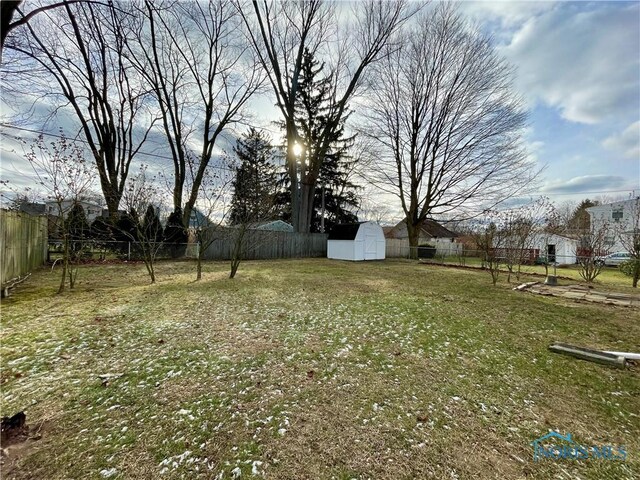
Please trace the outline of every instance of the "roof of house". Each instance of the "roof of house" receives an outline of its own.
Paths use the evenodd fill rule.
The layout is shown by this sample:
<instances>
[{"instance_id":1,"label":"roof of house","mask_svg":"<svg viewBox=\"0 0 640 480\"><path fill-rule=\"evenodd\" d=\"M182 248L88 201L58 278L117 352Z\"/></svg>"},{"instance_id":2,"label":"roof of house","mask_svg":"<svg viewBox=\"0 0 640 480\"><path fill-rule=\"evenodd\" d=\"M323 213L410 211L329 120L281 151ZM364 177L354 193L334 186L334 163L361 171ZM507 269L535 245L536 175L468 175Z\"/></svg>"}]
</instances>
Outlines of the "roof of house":
<instances>
[{"instance_id":1,"label":"roof of house","mask_svg":"<svg viewBox=\"0 0 640 480\"><path fill-rule=\"evenodd\" d=\"M360 225L366 222L358 222L354 223L350 223L338 224L334 225L329 234L328 240L354 240L358 232Z\"/></svg>"},{"instance_id":2,"label":"roof of house","mask_svg":"<svg viewBox=\"0 0 640 480\"><path fill-rule=\"evenodd\" d=\"M446 228L436 221L432 219L426 219L420 224L421 236L427 236L431 238L455 238L459 236L458 234ZM385 236L389 238L407 238L408 234L405 220L403 220L386 233L385 231Z\"/></svg>"},{"instance_id":3,"label":"roof of house","mask_svg":"<svg viewBox=\"0 0 640 480\"><path fill-rule=\"evenodd\" d=\"M27 213L31 215L42 215L46 213L46 204L28 202L24 202L19 205L19 210L23 212Z\"/></svg>"},{"instance_id":4,"label":"roof of house","mask_svg":"<svg viewBox=\"0 0 640 480\"><path fill-rule=\"evenodd\" d=\"M586 208L585 210L589 213L594 212L598 210L606 209L616 207L624 207L628 206L630 207L640 201L640 196L633 198L612 202L605 204L601 204Z\"/></svg>"},{"instance_id":5,"label":"roof of house","mask_svg":"<svg viewBox=\"0 0 640 480\"><path fill-rule=\"evenodd\" d=\"M253 223L249 228L259 230L274 231L293 232L294 230L292 225L288 223L278 219L279 220L273 220Z\"/></svg>"},{"instance_id":6,"label":"roof of house","mask_svg":"<svg viewBox=\"0 0 640 480\"><path fill-rule=\"evenodd\" d=\"M204 227L208 226L212 223L209 218L196 208L193 208L189 219L189 227L191 228Z\"/></svg>"}]
</instances>

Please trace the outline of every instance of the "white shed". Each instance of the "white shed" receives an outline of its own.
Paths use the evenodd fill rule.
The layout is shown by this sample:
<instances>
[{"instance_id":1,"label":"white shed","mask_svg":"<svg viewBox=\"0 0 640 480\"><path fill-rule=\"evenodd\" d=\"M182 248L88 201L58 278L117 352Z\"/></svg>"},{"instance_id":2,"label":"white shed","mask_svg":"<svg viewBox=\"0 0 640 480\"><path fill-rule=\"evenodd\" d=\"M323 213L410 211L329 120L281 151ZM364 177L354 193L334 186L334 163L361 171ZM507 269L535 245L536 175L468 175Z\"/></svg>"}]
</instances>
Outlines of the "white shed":
<instances>
[{"instance_id":1,"label":"white shed","mask_svg":"<svg viewBox=\"0 0 640 480\"><path fill-rule=\"evenodd\" d=\"M356 261L369 260L381 260L385 258L385 250L386 246L385 239L382 227L378 224L374 222L359 222L361 223L341 224L335 225L329 234L327 246L327 257L331 259L336 259Z\"/></svg>"},{"instance_id":2,"label":"white shed","mask_svg":"<svg viewBox=\"0 0 640 480\"><path fill-rule=\"evenodd\" d=\"M543 233L534 235L532 239L531 246L536 252L537 257L547 258L549 262L556 262L561 265L569 265L577 263L576 253L579 246L579 240L556 234L546 234Z\"/></svg>"}]
</instances>

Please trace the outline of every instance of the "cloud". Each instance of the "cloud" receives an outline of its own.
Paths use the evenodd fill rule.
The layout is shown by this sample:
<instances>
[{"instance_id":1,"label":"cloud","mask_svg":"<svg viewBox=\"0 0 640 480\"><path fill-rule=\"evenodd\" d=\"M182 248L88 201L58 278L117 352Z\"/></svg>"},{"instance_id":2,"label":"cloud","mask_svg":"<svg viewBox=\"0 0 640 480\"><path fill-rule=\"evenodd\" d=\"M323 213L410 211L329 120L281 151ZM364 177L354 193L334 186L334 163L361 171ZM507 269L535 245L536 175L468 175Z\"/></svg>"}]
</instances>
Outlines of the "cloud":
<instances>
[{"instance_id":1,"label":"cloud","mask_svg":"<svg viewBox=\"0 0 640 480\"><path fill-rule=\"evenodd\" d=\"M628 126L625 130L618 134L612 135L605 139L602 144L603 146L612 150L621 152L625 158L640 160L640 121L636 121Z\"/></svg>"},{"instance_id":2,"label":"cloud","mask_svg":"<svg viewBox=\"0 0 640 480\"><path fill-rule=\"evenodd\" d=\"M575 122L590 124L599 123L609 119L637 118L640 95L640 58L638 54L638 38L640 34L640 4L587 4L565 3L526 20L513 36L509 44L500 50L518 67L517 81L518 89L534 101L539 100L550 106L558 108L565 119Z\"/></svg>"},{"instance_id":3,"label":"cloud","mask_svg":"<svg viewBox=\"0 0 640 480\"><path fill-rule=\"evenodd\" d=\"M489 0L475 1L458 0L458 5L465 14L474 20L484 23L497 21L502 29L507 29L517 27L530 18L554 7L557 2L549 1L526 2L508 1L493 1Z\"/></svg>"},{"instance_id":4,"label":"cloud","mask_svg":"<svg viewBox=\"0 0 640 480\"><path fill-rule=\"evenodd\" d=\"M544 186L541 190L542 193L553 195L554 194L573 194L588 193L610 191L624 188L629 185L629 179L622 176L610 175L586 175L582 176L574 177L567 181L561 181L552 183Z\"/></svg>"}]
</instances>

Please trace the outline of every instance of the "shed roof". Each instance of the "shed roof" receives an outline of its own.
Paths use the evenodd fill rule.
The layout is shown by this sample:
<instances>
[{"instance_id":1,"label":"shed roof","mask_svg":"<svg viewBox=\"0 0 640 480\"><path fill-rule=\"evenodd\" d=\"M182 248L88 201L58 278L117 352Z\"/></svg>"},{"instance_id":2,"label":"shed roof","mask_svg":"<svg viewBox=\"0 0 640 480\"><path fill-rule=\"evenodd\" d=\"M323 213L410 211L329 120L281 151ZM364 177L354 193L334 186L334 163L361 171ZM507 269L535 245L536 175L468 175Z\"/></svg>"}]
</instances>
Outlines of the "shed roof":
<instances>
[{"instance_id":1,"label":"shed roof","mask_svg":"<svg viewBox=\"0 0 640 480\"><path fill-rule=\"evenodd\" d=\"M360 225L366 222L358 222L354 223L350 223L338 224L334 225L329 234L328 240L354 240L358 232Z\"/></svg>"}]
</instances>

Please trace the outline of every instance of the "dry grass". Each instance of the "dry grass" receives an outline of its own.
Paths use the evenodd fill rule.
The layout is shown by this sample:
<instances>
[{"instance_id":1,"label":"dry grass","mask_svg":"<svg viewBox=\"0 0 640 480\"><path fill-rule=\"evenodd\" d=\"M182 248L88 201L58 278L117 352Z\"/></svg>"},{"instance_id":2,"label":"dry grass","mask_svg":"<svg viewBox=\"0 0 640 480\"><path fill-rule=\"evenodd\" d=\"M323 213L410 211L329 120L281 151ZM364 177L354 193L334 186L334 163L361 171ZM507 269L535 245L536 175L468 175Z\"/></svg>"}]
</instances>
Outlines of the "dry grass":
<instances>
[{"instance_id":1,"label":"dry grass","mask_svg":"<svg viewBox=\"0 0 640 480\"><path fill-rule=\"evenodd\" d=\"M2 416L24 409L31 427L43 424L41 440L30 440L19 451L11 447L2 472L6 478L232 478L232 472L280 479L323 478L637 478L640 443L640 375L636 369L622 371L550 354L546 348L553 340L618 350L640 351L638 310L563 301L514 292L505 284L492 288L489 274L395 261L358 264L320 260L243 263L237 279L226 279L227 264L207 263L203 281L194 284L195 267L188 263L159 263L159 283L148 286L141 264L82 268L78 290L55 296L56 274L40 271L2 305ZM571 433L581 444L624 444L628 452L627 462L599 460L533 462L530 442L550 429ZM98 374L123 374L103 386Z\"/></svg>"}]
</instances>

